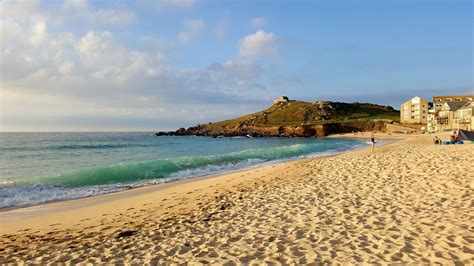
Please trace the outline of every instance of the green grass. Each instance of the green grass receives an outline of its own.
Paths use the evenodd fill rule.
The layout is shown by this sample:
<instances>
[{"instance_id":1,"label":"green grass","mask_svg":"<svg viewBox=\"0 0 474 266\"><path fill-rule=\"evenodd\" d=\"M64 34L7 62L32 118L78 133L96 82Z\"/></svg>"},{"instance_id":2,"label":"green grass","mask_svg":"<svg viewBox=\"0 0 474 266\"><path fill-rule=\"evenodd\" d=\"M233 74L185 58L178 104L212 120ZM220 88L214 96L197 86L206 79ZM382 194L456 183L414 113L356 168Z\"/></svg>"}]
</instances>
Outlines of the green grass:
<instances>
[{"instance_id":1,"label":"green grass","mask_svg":"<svg viewBox=\"0 0 474 266\"><path fill-rule=\"evenodd\" d=\"M340 122L359 121L367 121L379 119L386 119L399 121L399 112L387 107L368 103L348 103L326 102L326 108L321 108L321 103L313 103L307 102L295 101L284 104L274 105L262 111L233 119L217 122L207 125L209 128L232 127L238 126L243 123L248 125L263 126L290 126L311 125ZM328 108L329 104L332 108Z\"/></svg>"}]
</instances>

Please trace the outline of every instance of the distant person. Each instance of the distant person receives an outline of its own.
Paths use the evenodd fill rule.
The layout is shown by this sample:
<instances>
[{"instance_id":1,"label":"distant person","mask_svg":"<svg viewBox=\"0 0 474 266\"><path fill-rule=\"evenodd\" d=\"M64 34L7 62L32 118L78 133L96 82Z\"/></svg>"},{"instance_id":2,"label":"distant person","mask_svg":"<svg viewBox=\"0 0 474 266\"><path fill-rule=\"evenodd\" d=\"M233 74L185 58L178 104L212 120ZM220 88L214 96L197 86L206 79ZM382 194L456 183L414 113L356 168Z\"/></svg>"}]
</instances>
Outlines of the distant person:
<instances>
[{"instance_id":1,"label":"distant person","mask_svg":"<svg viewBox=\"0 0 474 266\"><path fill-rule=\"evenodd\" d=\"M454 142L455 144L456 131L454 130L452 130L450 134L450 138L451 142Z\"/></svg>"},{"instance_id":2,"label":"distant person","mask_svg":"<svg viewBox=\"0 0 474 266\"><path fill-rule=\"evenodd\" d=\"M372 145L371 150L373 154L375 151L375 136L373 132L371 135L371 141Z\"/></svg>"}]
</instances>

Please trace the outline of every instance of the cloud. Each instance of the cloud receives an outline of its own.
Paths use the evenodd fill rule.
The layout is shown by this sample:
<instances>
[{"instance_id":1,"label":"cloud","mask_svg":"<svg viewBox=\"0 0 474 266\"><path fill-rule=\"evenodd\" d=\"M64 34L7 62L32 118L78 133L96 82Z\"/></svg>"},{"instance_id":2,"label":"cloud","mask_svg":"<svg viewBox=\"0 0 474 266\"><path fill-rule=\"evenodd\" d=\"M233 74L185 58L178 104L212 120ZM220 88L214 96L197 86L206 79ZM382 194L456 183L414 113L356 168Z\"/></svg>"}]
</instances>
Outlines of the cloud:
<instances>
[{"instance_id":1,"label":"cloud","mask_svg":"<svg viewBox=\"0 0 474 266\"><path fill-rule=\"evenodd\" d=\"M156 129L170 129L180 126L190 126L198 122L208 122L245 113L246 109L239 109L241 105L263 106L258 91L265 88L258 81L264 71L254 63L235 60L213 64L206 68L173 69L163 63L165 55L151 51L140 51L129 48L118 42L111 31L90 31L78 36L65 32L49 32L47 26L32 22L27 25L13 25L12 28L20 31L13 37L9 37L2 55L2 63L9 66L7 70L2 70L1 82L2 98L2 130L58 130L139 129L140 125L127 123L128 119L135 121L142 121L141 128ZM31 41L27 38L36 28L44 36L41 43ZM248 95L240 94L243 90L253 93ZM213 108L203 108L207 104Z\"/></svg>"},{"instance_id":2,"label":"cloud","mask_svg":"<svg viewBox=\"0 0 474 266\"><path fill-rule=\"evenodd\" d=\"M262 17L255 17L249 21L249 26L254 29L260 29L267 25L268 24L268 20Z\"/></svg>"},{"instance_id":3,"label":"cloud","mask_svg":"<svg viewBox=\"0 0 474 266\"><path fill-rule=\"evenodd\" d=\"M36 21L32 27L32 31L30 37L30 42L35 45L40 43L44 40L46 31L46 25L44 22L40 21L37 22Z\"/></svg>"},{"instance_id":4,"label":"cloud","mask_svg":"<svg viewBox=\"0 0 474 266\"><path fill-rule=\"evenodd\" d=\"M131 10L124 8L100 8L98 9L91 5L89 3L87 0L67 0L54 12L59 14L59 18L63 20L67 20L80 21L85 22L92 25L111 26L121 26L128 25L132 23L136 20L136 16ZM52 15L56 17L56 15L50 14Z\"/></svg>"},{"instance_id":5,"label":"cloud","mask_svg":"<svg viewBox=\"0 0 474 266\"><path fill-rule=\"evenodd\" d=\"M8 10L8 18L21 23L29 23L29 21L42 21L47 24L62 25L65 23L79 23L90 26L115 27L129 25L136 21L136 15L130 10L124 7L116 8L97 8L85 0L69 0L57 5L52 5L42 6L46 4L39 1L31 0L33 1L6 1L0 3L0 10Z\"/></svg>"},{"instance_id":6,"label":"cloud","mask_svg":"<svg viewBox=\"0 0 474 266\"><path fill-rule=\"evenodd\" d=\"M258 78L262 74L263 70L261 67L255 64L247 62L239 61L238 60L234 61L230 60L222 64L215 64L210 67L211 70L221 70L228 75L236 78L240 80L254 80Z\"/></svg>"},{"instance_id":7,"label":"cloud","mask_svg":"<svg viewBox=\"0 0 474 266\"><path fill-rule=\"evenodd\" d=\"M252 61L267 57L272 57L278 55L278 48L279 38L275 34L270 32L266 32L262 30L260 30L253 34L248 35L241 40L239 46L239 54L240 58L244 60L248 60Z\"/></svg>"},{"instance_id":8,"label":"cloud","mask_svg":"<svg viewBox=\"0 0 474 266\"><path fill-rule=\"evenodd\" d=\"M17 9L11 17L9 13L0 19L0 28L2 67L0 78L2 130L52 130L163 129L171 129L178 126L189 126L202 122L214 121L247 113L249 109L259 109L267 105L264 81L265 69L250 56L261 59L268 54L259 50L259 41L271 45L277 38L273 33L259 32L243 38L235 55L225 62L212 62L206 67L175 68L167 64L170 49L184 49L176 43L196 39L205 27L203 20L191 20L183 22L183 31L178 38L143 36L138 42L138 48L120 41L120 37L112 28L104 30L98 21L92 21L81 15L83 23L98 23L93 27L75 32L62 31L79 18L67 18L64 14L76 15L81 11L91 14L103 12L84 1L70 1L57 6L52 5L46 8L32 1L22 7L31 12L31 17L25 20L23 8L18 7L22 2L15 2ZM50 12L57 11L61 18L51 18ZM142 121L135 124L127 121Z\"/></svg>"},{"instance_id":9,"label":"cloud","mask_svg":"<svg viewBox=\"0 0 474 266\"><path fill-rule=\"evenodd\" d=\"M188 20L183 23L183 31L178 35L178 39L182 42L188 42L197 37L198 37L204 27L204 21L199 19L200 20Z\"/></svg>"},{"instance_id":10,"label":"cloud","mask_svg":"<svg viewBox=\"0 0 474 266\"><path fill-rule=\"evenodd\" d=\"M109 32L103 32L99 33L93 32L89 32L81 38L80 38L78 43L76 44L76 48L79 52L85 56L92 56L95 54L100 55L104 53L108 49L111 44L112 34Z\"/></svg>"}]
</instances>

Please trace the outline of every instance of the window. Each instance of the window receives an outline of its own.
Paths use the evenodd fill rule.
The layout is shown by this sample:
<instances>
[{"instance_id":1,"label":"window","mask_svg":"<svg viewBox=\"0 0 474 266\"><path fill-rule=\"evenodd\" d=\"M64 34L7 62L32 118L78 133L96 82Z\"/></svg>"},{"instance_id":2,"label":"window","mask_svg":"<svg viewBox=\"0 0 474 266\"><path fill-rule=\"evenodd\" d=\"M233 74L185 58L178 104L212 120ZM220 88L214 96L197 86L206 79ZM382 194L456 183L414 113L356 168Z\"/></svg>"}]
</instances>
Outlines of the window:
<instances>
[{"instance_id":1,"label":"window","mask_svg":"<svg viewBox=\"0 0 474 266\"><path fill-rule=\"evenodd\" d=\"M451 102L451 98L446 98L447 103L448 102Z\"/></svg>"},{"instance_id":2,"label":"window","mask_svg":"<svg viewBox=\"0 0 474 266\"><path fill-rule=\"evenodd\" d=\"M456 101L462 101L462 99L460 98L456 98Z\"/></svg>"},{"instance_id":3,"label":"window","mask_svg":"<svg viewBox=\"0 0 474 266\"><path fill-rule=\"evenodd\" d=\"M448 122L448 118L438 118L437 121L438 124L447 124Z\"/></svg>"}]
</instances>

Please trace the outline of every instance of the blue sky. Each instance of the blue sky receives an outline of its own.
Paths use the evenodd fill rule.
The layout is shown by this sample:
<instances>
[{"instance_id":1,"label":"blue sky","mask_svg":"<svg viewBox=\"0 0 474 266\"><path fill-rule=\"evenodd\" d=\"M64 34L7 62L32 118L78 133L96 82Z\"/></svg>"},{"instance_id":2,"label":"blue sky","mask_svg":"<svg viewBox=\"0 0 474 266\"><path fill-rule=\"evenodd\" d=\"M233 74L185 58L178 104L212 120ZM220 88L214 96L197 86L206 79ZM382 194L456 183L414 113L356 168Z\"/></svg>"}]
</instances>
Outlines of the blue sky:
<instances>
[{"instance_id":1,"label":"blue sky","mask_svg":"<svg viewBox=\"0 0 474 266\"><path fill-rule=\"evenodd\" d=\"M398 107L401 102L416 95L430 99L433 95L452 94L473 94L473 1L348 1L219 1L173 0L98 1L73 0L69 1L1 1L2 58L1 63L1 131L167 130L234 117L269 107L272 99L282 95L306 101L327 100L351 102L369 102Z\"/></svg>"}]
</instances>

